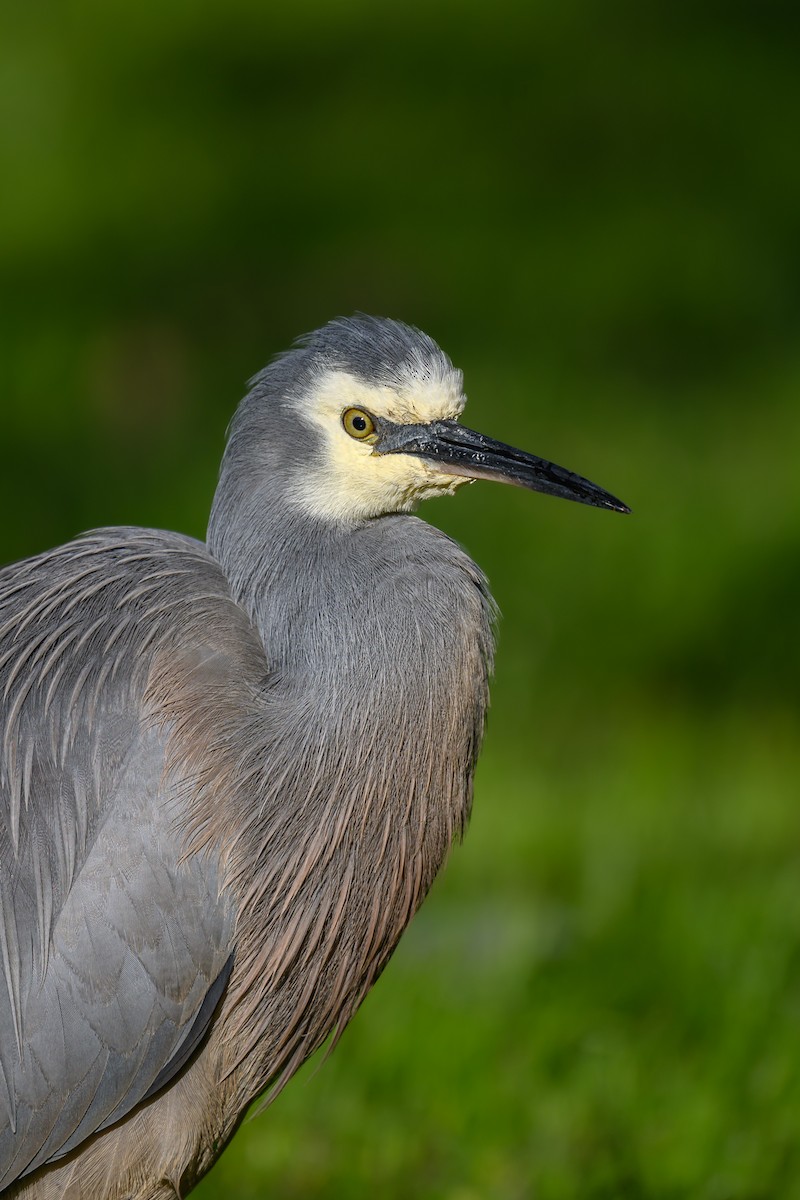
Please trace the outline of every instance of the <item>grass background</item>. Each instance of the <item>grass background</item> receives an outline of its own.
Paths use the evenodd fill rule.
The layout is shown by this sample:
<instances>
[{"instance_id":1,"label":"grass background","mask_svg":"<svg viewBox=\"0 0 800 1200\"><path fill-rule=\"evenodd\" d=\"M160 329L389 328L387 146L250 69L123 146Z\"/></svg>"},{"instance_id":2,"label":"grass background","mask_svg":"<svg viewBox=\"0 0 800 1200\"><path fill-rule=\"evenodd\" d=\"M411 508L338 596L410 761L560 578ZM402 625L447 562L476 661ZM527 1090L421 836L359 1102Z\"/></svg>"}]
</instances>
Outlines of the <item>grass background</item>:
<instances>
[{"instance_id":1,"label":"grass background","mask_svg":"<svg viewBox=\"0 0 800 1200\"><path fill-rule=\"evenodd\" d=\"M482 484L423 513L462 542L488 572L504 615L491 718L470 832L334 1056L303 1071L267 1114L248 1122L196 1195L497 1200L644 1197L759 1200L800 1195L800 854L797 613L800 590L800 211L798 21L793 5L552 0L372 5L356 0L277 7L251 0L11 2L3 7L0 43L0 559L22 557L100 523L155 524L202 536L227 422L248 376L299 333L355 309L400 316L434 335L466 373L469 424L589 475L633 506L629 519Z\"/></svg>"}]
</instances>

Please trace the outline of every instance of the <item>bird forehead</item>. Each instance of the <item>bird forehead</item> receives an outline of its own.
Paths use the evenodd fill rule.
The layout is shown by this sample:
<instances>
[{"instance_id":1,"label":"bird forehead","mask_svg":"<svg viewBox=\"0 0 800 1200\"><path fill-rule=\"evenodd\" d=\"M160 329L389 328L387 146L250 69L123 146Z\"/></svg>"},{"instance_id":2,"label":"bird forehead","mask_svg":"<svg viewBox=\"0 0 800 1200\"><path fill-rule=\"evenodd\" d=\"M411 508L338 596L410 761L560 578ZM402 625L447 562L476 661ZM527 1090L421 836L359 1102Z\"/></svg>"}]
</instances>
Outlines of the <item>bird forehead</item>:
<instances>
[{"instance_id":1,"label":"bird forehead","mask_svg":"<svg viewBox=\"0 0 800 1200\"><path fill-rule=\"evenodd\" d=\"M363 407L376 416L398 423L424 423L458 418L464 407L461 373L453 369L445 373L437 374L408 373L390 382L373 383L344 370L328 370L318 378L312 390L311 407L313 415L324 421L331 416L338 416L347 407Z\"/></svg>"}]
</instances>

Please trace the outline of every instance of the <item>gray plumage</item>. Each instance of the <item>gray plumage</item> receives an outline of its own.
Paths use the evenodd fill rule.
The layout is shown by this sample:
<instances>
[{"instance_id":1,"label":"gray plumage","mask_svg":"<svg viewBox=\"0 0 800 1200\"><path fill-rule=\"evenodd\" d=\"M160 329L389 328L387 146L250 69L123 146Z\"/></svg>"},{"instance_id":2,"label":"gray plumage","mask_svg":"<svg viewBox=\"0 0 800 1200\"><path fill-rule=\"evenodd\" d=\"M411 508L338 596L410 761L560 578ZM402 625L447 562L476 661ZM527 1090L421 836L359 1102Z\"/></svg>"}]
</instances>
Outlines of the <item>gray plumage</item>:
<instances>
[{"instance_id":1,"label":"gray plumage","mask_svg":"<svg viewBox=\"0 0 800 1200\"><path fill-rule=\"evenodd\" d=\"M142 529L104 529L0 572L0 1183L14 1197L172 1197L186 1194L224 1148L249 1102L267 1087L273 1095L329 1034L337 1037L382 969L468 818L491 667L493 605L483 576L457 544L392 503L365 516L363 499L341 497L351 518L316 510L299 486L352 451L355 468L394 480L404 461L431 486L449 491L466 473L419 447L421 425L379 406L397 396L419 413L435 393L460 394L460 376L430 338L396 322L358 317L328 325L260 373L232 422L206 545L176 534ZM328 435L314 399L333 378L348 412L351 388L375 387L375 442L359 445L360 431L343 432L338 412ZM461 429L433 403L431 429ZM394 447L414 432L408 454Z\"/></svg>"}]
</instances>

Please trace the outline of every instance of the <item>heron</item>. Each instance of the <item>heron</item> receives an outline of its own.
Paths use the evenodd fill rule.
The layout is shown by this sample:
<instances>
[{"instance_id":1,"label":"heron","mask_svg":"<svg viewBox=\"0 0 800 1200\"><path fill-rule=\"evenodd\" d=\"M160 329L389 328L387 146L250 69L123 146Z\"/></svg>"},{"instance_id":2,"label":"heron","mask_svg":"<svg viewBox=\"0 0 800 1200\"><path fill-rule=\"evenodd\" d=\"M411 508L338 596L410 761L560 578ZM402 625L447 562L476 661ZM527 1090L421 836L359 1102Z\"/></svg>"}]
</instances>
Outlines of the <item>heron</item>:
<instances>
[{"instance_id":1,"label":"heron","mask_svg":"<svg viewBox=\"0 0 800 1200\"><path fill-rule=\"evenodd\" d=\"M462 375L431 337L397 320L359 315L335 320L297 342L255 377L231 422L205 543L176 533L133 527L103 528L0 571L0 1191L25 1200L174 1200L189 1193L227 1145L254 1097L274 1097L323 1042L335 1043L380 973L468 820L493 658L494 605L484 574L455 542L411 513L420 502L479 479L497 480L609 510L629 511L617 498L580 476L464 427Z\"/></svg>"}]
</instances>

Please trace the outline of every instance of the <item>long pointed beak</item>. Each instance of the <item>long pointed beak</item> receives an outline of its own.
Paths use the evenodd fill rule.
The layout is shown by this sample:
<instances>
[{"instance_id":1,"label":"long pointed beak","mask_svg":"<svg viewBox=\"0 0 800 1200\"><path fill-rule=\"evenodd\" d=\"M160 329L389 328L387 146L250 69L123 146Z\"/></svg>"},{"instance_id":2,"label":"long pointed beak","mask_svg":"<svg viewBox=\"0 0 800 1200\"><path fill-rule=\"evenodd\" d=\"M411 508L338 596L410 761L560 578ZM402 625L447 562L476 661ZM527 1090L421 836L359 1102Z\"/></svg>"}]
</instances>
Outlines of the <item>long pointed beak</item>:
<instances>
[{"instance_id":1,"label":"long pointed beak","mask_svg":"<svg viewBox=\"0 0 800 1200\"><path fill-rule=\"evenodd\" d=\"M466 428L455 421L438 421L428 424L385 424L375 450L378 454L401 453L412 454L435 462L442 473L461 476L471 479L489 479L522 487L600 508L626 513L630 512L628 506L592 482L557 465Z\"/></svg>"}]
</instances>

